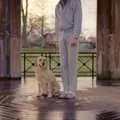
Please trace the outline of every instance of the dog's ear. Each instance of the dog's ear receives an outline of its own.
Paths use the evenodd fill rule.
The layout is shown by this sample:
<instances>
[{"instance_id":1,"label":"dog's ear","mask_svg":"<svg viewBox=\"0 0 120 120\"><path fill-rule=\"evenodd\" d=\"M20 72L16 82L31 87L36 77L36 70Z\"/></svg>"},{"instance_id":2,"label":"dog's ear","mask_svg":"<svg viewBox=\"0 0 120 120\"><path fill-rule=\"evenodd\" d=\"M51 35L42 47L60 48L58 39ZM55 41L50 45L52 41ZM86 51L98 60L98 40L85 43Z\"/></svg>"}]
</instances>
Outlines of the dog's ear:
<instances>
[{"instance_id":1,"label":"dog's ear","mask_svg":"<svg viewBox=\"0 0 120 120\"><path fill-rule=\"evenodd\" d=\"M44 58L45 61L45 65L44 67L47 71L49 69L48 66L49 68L48 60L46 56L45 59Z\"/></svg>"}]
</instances>

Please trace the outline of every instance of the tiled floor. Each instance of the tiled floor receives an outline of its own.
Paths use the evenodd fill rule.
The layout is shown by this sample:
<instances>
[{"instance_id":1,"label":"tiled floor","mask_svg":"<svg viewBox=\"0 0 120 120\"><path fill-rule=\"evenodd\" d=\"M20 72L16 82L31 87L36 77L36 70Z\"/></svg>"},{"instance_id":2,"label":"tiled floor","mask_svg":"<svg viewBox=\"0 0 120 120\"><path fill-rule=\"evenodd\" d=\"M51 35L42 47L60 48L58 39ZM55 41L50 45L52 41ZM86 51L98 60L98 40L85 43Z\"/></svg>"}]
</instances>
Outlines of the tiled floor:
<instances>
[{"instance_id":1,"label":"tiled floor","mask_svg":"<svg viewBox=\"0 0 120 120\"><path fill-rule=\"evenodd\" d=\"M94 83L92 86L92 82L91 78L80 78L78 79L77 98L76 100L63 100L50 98L42 99L34 97L36 90L34 78L28 78L27 77L26 82L22 80L23 81L0 81L0 120L120 120L120 88L119 86L115 87L111 86L98 86L96 85L96 81L94 79ZM60 80L60 78L57 79Z\"/></svg>"}]
</instances>

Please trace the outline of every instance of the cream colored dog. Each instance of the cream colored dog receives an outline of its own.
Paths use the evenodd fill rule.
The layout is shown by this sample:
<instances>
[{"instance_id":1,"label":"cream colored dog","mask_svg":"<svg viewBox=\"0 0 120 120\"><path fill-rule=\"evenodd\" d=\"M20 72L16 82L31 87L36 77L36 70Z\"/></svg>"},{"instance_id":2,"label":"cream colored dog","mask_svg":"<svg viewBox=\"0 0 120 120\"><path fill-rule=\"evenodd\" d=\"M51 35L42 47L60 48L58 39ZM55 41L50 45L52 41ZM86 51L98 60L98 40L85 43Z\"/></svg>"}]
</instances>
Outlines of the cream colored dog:
<instances>
[{"instance_id":1,"label":"cream colored dog","mask_svg":"<svg viewBox=\"0 0 120 120\"><path fill-rule=\"evenodd\" d=\"M37 58L35 68L35 77L37 81L38 89L38 96L47 95L48 97L52 97L53 96L57 93L59 93L60 89L60 85L58 81L57 81L55 76L54 75L48 68L48 61L46 57L43 57L41 56Z\"/></svg>"}]
</instances>

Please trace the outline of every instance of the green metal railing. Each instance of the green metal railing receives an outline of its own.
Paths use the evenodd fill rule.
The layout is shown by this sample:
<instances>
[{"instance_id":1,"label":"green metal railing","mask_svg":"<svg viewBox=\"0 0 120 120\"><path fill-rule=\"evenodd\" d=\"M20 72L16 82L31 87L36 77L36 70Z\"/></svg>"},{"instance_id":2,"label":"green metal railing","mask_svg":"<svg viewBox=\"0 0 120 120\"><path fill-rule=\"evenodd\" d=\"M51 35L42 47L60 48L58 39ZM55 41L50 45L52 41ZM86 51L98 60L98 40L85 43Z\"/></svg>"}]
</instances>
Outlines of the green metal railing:
<instances>
[{"instance_id":1,"label":"green metal railing","mask_svg":"<svg viewBox=\"0 0 120 120\"><path fill-rule=\"evenodd\" d=\"M53 71L54 72L56 76L60 76L60 65L59 52L47 52L49 51L40 52L36 51L38 52L21 52L21 73L24 78L24 79L29 76L34 76L34 67L36 59L39 56L43 56L47 57L47 58L49 61L49 69ZM78 77L81 76L91 76L93 80L96 73L96 52L94 51L90 51L92 52L79 52L78 56L77 67L77 73Z\"/></svg>"}]
</instances>

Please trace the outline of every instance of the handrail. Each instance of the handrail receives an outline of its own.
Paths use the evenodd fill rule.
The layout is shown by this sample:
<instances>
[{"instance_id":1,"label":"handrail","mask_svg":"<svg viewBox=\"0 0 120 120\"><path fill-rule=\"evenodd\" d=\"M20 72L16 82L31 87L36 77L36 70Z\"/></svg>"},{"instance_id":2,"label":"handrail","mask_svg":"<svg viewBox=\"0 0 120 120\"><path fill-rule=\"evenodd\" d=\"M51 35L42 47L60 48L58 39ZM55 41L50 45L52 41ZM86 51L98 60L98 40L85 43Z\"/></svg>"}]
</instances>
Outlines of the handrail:
<instances>
[{"instance_id":1,"label":"handrail","mask_svg":"<svg viewBox=\"0 0 120 120\"><path fill-rule=\"evenodd\" d=\"M34 70L31 69L33 69L36 57L40 55L47 57L49 60L49 69L50 69L54 72L56 76L60 76L60 69L59 52L57 51L36 51L32 52L31 50L30 52L26 51L28 52L23 52L19 53L21 54L21 64L22 62L21 67L22 65L21 70L22 68L21 74L23 74L25 80L26 76L30 76L34 74ZM78 54L78 76L91 76L93 81L95 74L96 76L96 51L80 51Z\"/></svg>"}]
</instances>

